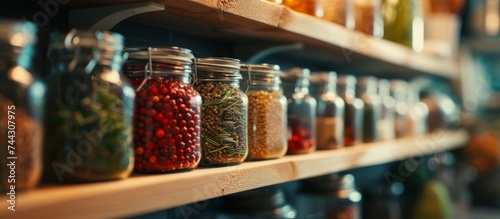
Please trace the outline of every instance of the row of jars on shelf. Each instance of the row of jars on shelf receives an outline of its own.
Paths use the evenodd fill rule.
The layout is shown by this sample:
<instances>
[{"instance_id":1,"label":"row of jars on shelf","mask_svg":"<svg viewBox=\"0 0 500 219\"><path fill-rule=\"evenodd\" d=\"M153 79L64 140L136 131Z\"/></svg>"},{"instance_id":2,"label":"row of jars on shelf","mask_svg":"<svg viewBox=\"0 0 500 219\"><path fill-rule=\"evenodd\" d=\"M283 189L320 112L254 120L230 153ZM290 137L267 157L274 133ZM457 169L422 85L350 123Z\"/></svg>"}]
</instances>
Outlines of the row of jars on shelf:
<instances>
[{"instance_id":1,"label":"row of jars on shelf","mask_svg":"<svg viewBox=\"0 0 500 219\"><path fill-rule=\"evenodd\" d=\"M231 58L195 58L190 50L178 47L156 48L133 48L124 50L123 38L120 34L72 30L68 33L56 33L51 36L48 58L51 67L46 86L29 73L36 37L36 28L32 23L0 21L0 35L8 38L0 42L1 72L0 100L3 104L0 128L2 138L9 139L7 149L10 156L15 157L18 170L16 185L18 189L33 187L41 176L42 148L43 143L44 177L61 182L82 182L112 180L126 178L134 170L141 173L158 173L194 169L200 164L207 166L233 165L244 161L278 158L288 154L312 153L317 148L328 149L403 136L408 108L406 99L404 81L393 81L391 95L388 81L370 77L359 80L360 98L355 96L356 78L352 76L341 76L336 84L335 72L312 74L306 69L292 69L281 73L278 65L260 64L240 64L239 60ZM0 169L3 177L9 177L9 169ZM8 189L10 184L2 180L1 189ZM309 83L314 83L312 97L309 93ZM9 157L0 157L1 163L7 163Z\"/></svg>"},{"instance_id":2,"label":"row of jars on shelf","mask_svg":"<svg viewBox=\"0 0 500 219\"><path fill-rule=\"evenodd\" d=\"M402 44L410 47L417 51L421 51L423 47L423 4L422 0L267 0L269 1L284 5L294 10L320 18L346 27L378 38L382 38Z\"/></svg>"}]
</instances>

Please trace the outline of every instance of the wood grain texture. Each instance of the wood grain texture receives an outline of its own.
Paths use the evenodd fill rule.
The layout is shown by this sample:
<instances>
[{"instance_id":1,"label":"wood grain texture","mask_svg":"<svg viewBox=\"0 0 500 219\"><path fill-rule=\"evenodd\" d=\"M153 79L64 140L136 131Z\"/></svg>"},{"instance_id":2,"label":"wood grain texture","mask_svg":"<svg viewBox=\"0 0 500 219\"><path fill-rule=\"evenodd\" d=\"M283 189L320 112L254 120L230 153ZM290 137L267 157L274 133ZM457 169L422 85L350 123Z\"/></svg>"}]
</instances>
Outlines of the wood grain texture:
<instances>
[{"instance_id":1,"label":"wood grain texture","mask_svg":"<svg viewBox=\"0 0 500 219\"><path fill-rule=\"evenodd\" d=\"M458 131L444 131L422 136L405 138L391 141L366 144L336 150L320 151L305 155L295 155L273 160L253 162L246 162L240 165L220 168L201 168L189 172L158 175L134 175L130 178L119 181L83 184L63 185L48 185L18 194L16 198L17 206L16 212L7 211L6 195L0 196L0 218L117 218L136 215L196 202L251 189L355 168L389 162L424 154L428 154L458 148L466 143L468 136L464 130Z\"/></svg>"}]
</instances>

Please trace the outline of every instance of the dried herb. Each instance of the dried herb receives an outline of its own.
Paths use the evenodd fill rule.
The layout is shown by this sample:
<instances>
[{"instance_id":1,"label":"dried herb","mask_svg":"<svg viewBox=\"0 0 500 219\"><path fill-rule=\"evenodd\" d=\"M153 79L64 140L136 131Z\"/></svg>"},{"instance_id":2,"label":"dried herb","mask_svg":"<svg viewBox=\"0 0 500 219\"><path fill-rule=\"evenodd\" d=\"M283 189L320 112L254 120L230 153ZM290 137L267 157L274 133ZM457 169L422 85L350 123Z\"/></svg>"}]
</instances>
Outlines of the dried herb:
<instances>
[{"instance_id":1,"label":"dried herb","mask_svg":"<svg viewBox=\"0 0 500 219\"><path fill-rule=\"evenodd\" d=\"M194 84L195 89L199 92L202 98L202 106L201 111L202 123L201 134L202 156L202 164L207 165L223 165L240 163L246 158L248 150L247 141L247 110L248 100L245 94L236 86L230 83L204 81L200 81Z\"/></svg>"}]
</instances>

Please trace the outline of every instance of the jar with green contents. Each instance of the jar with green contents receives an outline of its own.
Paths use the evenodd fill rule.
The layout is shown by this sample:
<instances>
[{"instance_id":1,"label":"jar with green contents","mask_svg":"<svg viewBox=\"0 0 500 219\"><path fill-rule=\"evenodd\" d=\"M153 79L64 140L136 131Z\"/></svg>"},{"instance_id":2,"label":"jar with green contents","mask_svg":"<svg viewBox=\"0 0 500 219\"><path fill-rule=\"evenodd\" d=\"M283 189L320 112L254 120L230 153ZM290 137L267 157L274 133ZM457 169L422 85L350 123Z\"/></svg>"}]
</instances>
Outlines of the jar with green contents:
<instances>
[{"instance_id":1,"label":"jar with green contents","mask_svg":"<svg viewBox=\"0 0 500 219\"><path fill-rule=\"evenodd\" d=\"M122 179L128 177L133 168L132 129L133 107L135 93L128 81L120 72L124 61L123 54L123 36L114 33L71 30L69 33L57 33L52 35L49 48L50 75L48 79L48 92L46 116L45 161L45 174L60 182L80 182L101 181Z\"/></svg>"},{"instance_id":2,"label":"jar with green contents","mask_svg":"<svg viewBox=\"0 0 500 219\"><path fill-rule=\"evenodd\" d=\"M210 57L196 59L194 66L196 73L194 87L200 94L202 98L201 115L201 142L202 154L201 165L208 166L218 166L239 164L245 160L248 154L247 127L248 99L244 92L240 88L240 81L242 77L240 73L240 60L229 58Z\"/></svg>"},{"instance_id":3,"label":"jar with green contents","mask_svg":"<svg viewBox=\"0 0 500 219\"><path fill-rule=\"evenodd\" d=\"M43 137L42 118L43 101L46 87L41 81L37 80L31 72L34 49L37 39L36 35L37 29L33 23L28 22L4 20L0 20L0 134L1 140L0 147L2 151L0 158L0 192L13 198L12 192L33 188L37 185L42 171L42 141Z\"/></svg>"},{"instance_id":4,"label":"jar with green contents","mask_svg":"<svg viewBox=\"0 0 500 219\"><path fill-rule=\"evenodd\" d=\"M412 48L417 51L421 51L423 48L423 39L424 35L423 31L422 8L419 0L382 0L382 15L384 22L384 39L386 39Z\"/></svg>"},{"instance_id":5,"label":"jar with green contents","mask_svg":"<svg viewBox=\"0 0 500 219\"><path fill-rule=\"evenodd\" d=\"M277 158L284 156L287 149L287 135L286 116L287 102L280 88L281 83L280 74L280 67L277 65L263 64L250 64L241 66L241 71L243 78L241 86L246 92L249 101L248 112L248 144L249 150L247 160L257 160Z\"/></svg>"}]
</instances>

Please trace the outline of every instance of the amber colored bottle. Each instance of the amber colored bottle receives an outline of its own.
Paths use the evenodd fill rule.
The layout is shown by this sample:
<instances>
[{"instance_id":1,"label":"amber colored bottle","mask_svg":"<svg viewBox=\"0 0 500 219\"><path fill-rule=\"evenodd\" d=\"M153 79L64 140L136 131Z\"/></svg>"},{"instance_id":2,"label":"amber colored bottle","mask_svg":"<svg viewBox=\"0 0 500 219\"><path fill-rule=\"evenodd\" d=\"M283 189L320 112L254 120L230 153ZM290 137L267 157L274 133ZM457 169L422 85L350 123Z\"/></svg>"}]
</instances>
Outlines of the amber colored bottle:
<instances>
[{"instance_id":1,"label":"amber colored bottle","mask_svg":"<svg viewBox=\"0 0 500 219\"><path fill-rule=\"evenodd\" d=\"M323 11L322 7L321 0L282 0L282 4L285 5L294 10L300 12L314 16L319 17L323 17Z\"/></svg>"},{"instance_id":2,"label":"amber colored bottle","mask_svg":"<svg viewBox=\"0 0 500 219\"><path fill-rule=\"evenodd\" d=\"M355 93L356 91L356 78L351 75L343 75L338 78L338 88L339 96L344 100L345 104L344 129L344 146L352 146L361 143L363 134L363 116L364 104L362 100L356 97Z\"/></svg>"},{"instance_id":3,"label":"amber colored bottle","mask_svg":"<svg viewBox=\"0 0 500 219\"><path fill-rule=\"evenodd\" d=\"M363 129L363 142L374 142L380 140L380 134L378 128L378 123L381 118L380 116L382 107L380 98L377 93L377 79L374 77L363 77L359 79L358 86L358 96L363 100L364 104Z\"/></svg>"}]
</instances>

